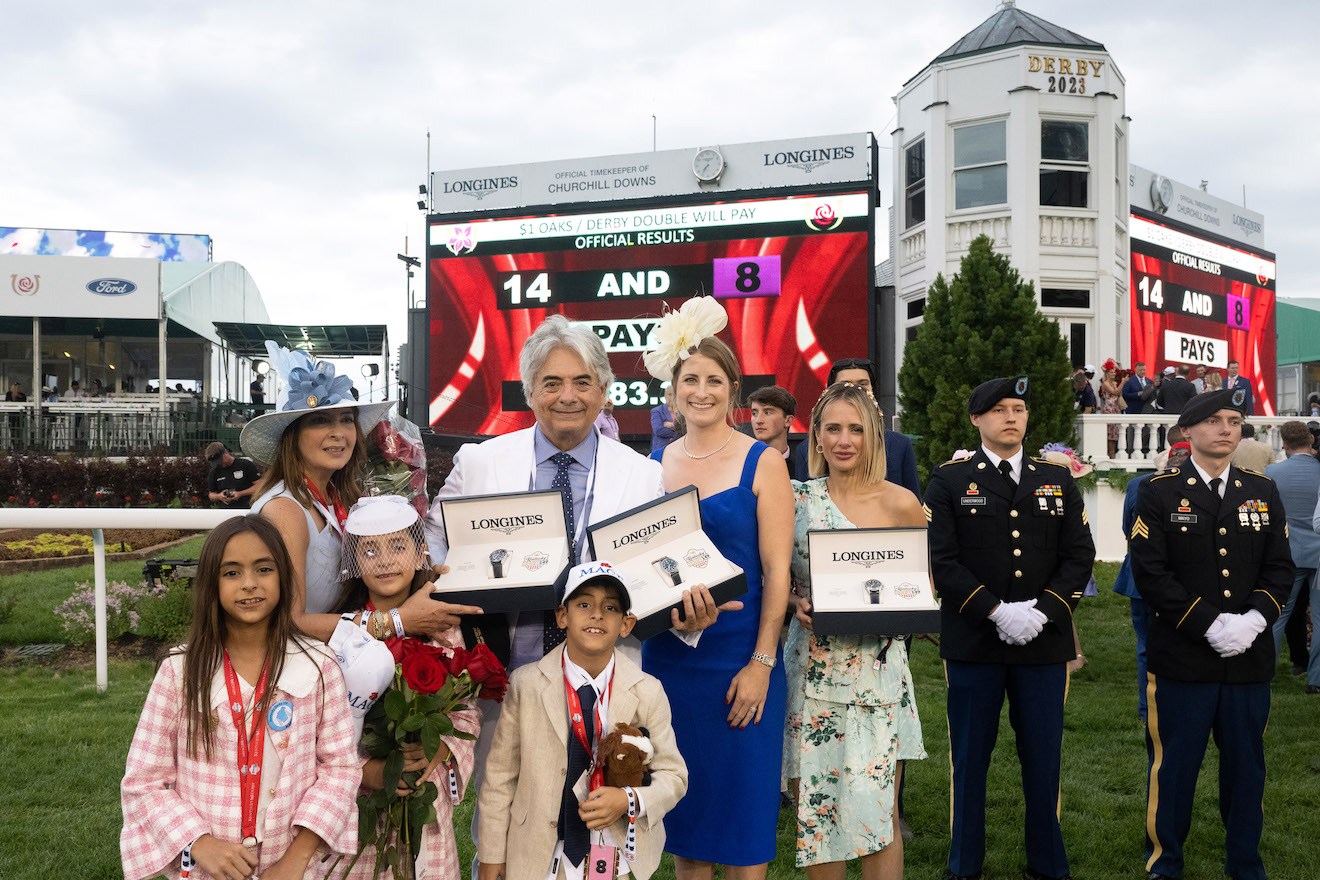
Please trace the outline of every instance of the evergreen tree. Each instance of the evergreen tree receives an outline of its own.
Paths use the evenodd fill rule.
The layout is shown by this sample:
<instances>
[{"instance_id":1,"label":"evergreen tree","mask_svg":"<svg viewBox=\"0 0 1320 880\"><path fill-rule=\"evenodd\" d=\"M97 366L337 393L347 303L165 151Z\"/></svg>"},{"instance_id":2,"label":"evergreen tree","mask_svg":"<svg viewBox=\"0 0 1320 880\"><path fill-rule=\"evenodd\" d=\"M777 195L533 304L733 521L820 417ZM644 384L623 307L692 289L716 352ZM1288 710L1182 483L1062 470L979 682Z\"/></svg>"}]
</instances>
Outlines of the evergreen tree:
<instances>
[{"instance_id":1,"label":"evergreen tree","mask_svg":"<svg viewBox=\"0 0 1320 880\"><path fill-rule=\"evenodd\" d=\"M994 253L988 236L976 237L951 282L938 275L928 292L923 321L914 339L906 345L898 379L904 432L921 436L916 445L918 468L923 484L933 470L959 449L976 449L980 442L978 430L968 421L967 402L973 387L994 377L1026 375L1030 378L1029 420L1023 448L1032 456L1047 442L1074 443L1074 412L1067 347L1056 322L1039 312L1032 283L1024 283L1005 255Z\"/></svg>"}]
</instances>

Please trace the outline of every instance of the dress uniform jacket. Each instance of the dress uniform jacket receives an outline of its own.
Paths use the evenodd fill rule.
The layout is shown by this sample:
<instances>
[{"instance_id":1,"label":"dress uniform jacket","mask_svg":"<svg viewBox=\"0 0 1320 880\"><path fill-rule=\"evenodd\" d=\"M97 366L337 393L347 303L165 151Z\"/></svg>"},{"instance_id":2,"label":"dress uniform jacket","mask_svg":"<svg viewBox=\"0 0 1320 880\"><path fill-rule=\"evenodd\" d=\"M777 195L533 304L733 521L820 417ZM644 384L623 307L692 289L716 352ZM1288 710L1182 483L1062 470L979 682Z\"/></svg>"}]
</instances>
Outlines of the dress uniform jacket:
<instances>
[{"instance_id":1,"label":"dress uniform jacket","mask_svg":"<svg viewBox=\"0 0 1320 880\"><path fill-rule=\"evenodd\" d=\"M1156 474L1144 482L1138 494L1137 515L1130 537L1130 554L1136 587L1153 611L1147 642L1147 669L1156 675L1184 681L1238 683L1270 681L1275 667L1274 645L1267 628L1242 655L1223 659L1209 644L1204 634L1220 613L1243 613L1256 608L1269 624L1276 620L1291 590L1294 577L1284 508L1276 485L1267 476L1230 466L1225 472L1226 490L1222 502L1202 480L1191 462Z\"/></svg>"},{"instance_id":2,"label":"dress uniform jacket","mask_svg":"<svg viewBox=\"0 0 1320 880\"><path fill-rule=\"evenodd\" d=\"M934 471L925 498L932 573L941 601L941 657L970 662L1025 664L1065 663L1076 657L1070 618L1089 580L1095 552L1081 496L1067 467L1024 456L1020 481L1014 492L981 448L972 457L947 462ZM1042 633L1023 647L1003 643L988 616L1000 602L1032 600L1049 619Z\"/></svg>"}]
</instances>

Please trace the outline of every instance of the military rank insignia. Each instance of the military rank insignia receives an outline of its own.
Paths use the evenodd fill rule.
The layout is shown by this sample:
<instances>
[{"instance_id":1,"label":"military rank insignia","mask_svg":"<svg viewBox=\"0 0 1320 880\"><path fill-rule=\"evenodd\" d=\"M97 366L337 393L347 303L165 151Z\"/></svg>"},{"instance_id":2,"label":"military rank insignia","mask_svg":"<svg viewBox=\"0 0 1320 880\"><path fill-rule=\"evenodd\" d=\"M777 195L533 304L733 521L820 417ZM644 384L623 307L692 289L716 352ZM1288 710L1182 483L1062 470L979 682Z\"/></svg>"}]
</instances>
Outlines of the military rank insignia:
<instances>
[{"instance_id":1,"label":"military rank insignia","mask_svg":"<svg viewBox=\"0 0 1320 880\"><path fill-rule=\"evenodd\" d=\"M1064 514L1064 503L1063 490L1061 484L1047 484L1033 490L1037 501L1039 510L1053 515L1060 516Z\"/></svg>"},{"instance_id":2,"label":"military rank insignia","mask_svg":"<svg viewBox=\"0 0 1320 880\"><path fill-rule=\"evenodd\" d=\"M1268 503L1258 499L1251 499L1242 503L1237 510L1238 521L1241 527L1249 526L1258 531L1264 526L1270 526Z\"/></svg>"},{"instance_id":3,"label":"military rank insignia","mask_svg":"<svg viewBox=\"0 0 1320 880\"><path fill-rule=\"evenodd\" d=\"M1138 516L1135 521L1130 535L1130 539L1142 538L1149 539L1149 531L1141 516Z\"/></svg>"}]
</instances>

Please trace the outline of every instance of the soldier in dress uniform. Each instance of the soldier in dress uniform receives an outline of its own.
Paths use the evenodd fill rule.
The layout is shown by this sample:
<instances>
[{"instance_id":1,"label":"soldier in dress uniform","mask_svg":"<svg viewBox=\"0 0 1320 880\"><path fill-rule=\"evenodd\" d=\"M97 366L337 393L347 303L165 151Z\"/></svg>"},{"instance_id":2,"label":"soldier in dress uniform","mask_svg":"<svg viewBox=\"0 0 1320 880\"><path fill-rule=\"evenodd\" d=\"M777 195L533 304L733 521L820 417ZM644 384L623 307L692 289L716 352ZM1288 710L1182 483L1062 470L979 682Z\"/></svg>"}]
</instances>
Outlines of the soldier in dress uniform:
<instances>
[{"instance_id":1,"label":"soldier in dress uniform","mask_svg":"<svg viewBox=\"0 0 1320 880\"><path fill-rule=\"evenodd\" d=\"M1263 880L1266 876L1259 853L1265 773L1263 734L1270 706L1269 683L1275 668L1275 650L1269 626L1280 614L1294 579L1284 508L1272 479L1230 464L1240 437L1247 395L1240 389L1226 389L1195 396L1178 417L1192 450L1190 461L1152 476L1141 487L1129 542L1135 586L1151 609L1147 642L1148 755L1147 872L1152 880L1182 876L1184 843L1190 827L1196 781L1211 731L1220 752L1220 810L1226 833L1225 873L1236 880Z\"/></svg>"},{"instance_id":2,"label":"soldier in dress uniform","mask_svg":"<svg viewBox=\"0 0 1320 880\"><path fill-rule=\"evenodd\" d=\"M972 456L944 463L933 473L925 498L932 572L942 605L941 656L945 659L952 773L952 837L945 880L980 877L984 859L986 778L1006 694L1022 770L1026 816L1027 879L1070 877L1058 816L1061 748L1068 662L1076 656L1070 619L1090 576L1095 552L1081 497L1068 468L1025 456L1022 445L1028 422L1028 378L1024 377L990 379L973 390L968 406L971 422L980 430L982 445Z\"/></svg>"}]
</instances>

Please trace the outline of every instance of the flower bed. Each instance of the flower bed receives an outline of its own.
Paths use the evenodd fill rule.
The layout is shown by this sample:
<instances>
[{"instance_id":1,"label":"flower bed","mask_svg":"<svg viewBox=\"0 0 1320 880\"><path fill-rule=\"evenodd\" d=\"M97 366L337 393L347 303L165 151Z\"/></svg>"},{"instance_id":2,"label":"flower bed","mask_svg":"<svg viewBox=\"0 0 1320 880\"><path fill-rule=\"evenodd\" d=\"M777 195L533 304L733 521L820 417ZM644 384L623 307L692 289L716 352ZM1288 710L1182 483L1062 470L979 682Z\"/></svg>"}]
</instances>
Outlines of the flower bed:
<instances>
[{"instance_id":1,"label":"flower bed","mask_svg":"<svg viewBox=\"0 0 1320 880\"><path fill-rule=\"evenodd\" d=\"M0 561L57 558L92 554L92 538L88 530L55 530L13 529L0 532ZM129 530L124 529L104 529L107 554L124 553L177 540L192 533L183 530L156 529Z\"/></svg>"},{"instance_id":2,"label":"flower bed","mask_svg":"<svg viewBox=\"0 0 1320 880\"><path fill-rule=\"evenodd\" d=\"M170 457L158 452L139 457L131 456L122 462L101 458L84 458L68 455L0 454L0 504L21 507L209 507L207 496L208 464L199 457Z\"/></svg>"}]
</instances>

